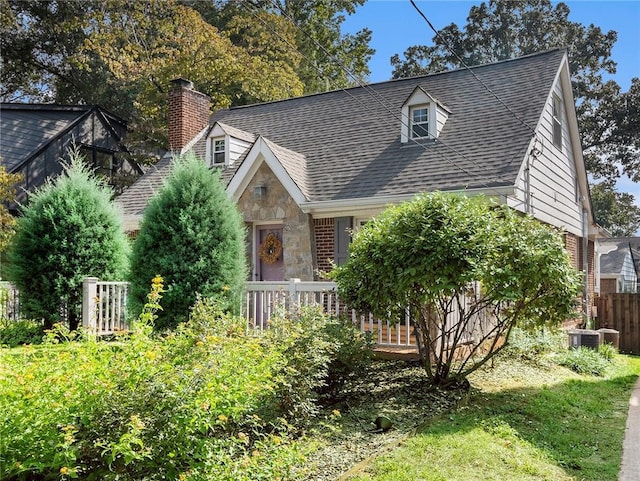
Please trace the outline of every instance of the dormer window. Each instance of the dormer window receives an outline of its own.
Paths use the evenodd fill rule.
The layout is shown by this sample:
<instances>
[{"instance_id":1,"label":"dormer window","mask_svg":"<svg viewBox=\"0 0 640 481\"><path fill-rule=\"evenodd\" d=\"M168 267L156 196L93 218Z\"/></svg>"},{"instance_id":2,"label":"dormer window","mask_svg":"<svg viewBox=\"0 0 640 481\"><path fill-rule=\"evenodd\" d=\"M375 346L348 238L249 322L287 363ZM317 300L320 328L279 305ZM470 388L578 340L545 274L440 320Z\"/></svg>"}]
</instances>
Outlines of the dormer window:
<instances>
[{"instance_id":1,"label":"dormer window","mask_svg":"<svg viewBox=\"0 0 640 481\"><path fill-rule=\"evenodd\" d=\"M422 143L427 140L431 141L437 139L440 135L451 112L447 107L431 95L421 87L416 87L409 97L404 102L401 109L401 119L402 117L400 137L401 143L405 144L414 145L419 139Z\"/></svg>"},{"instance_id":2,"label":"dormer window","mask_svg":"<svg viewBox=\"0 0 640 481\"><path fill-rule=\"evenodd\" d=\"M226 151L225 144L225 138L211 138L212 144L212 160L213 165L225 165L225 155Z\"/></svg>"},{"instance_id":3,"label":"dormer window","mask_svg":"<svg viewBox=\"0 0 640 481\"><path fill-rule=\"evenodd\" d=\"M410 111L411 113L411 125L410 127L411 137L412 139L429 137L429 110L428 106L423 105L421 106L411 107Z\"/></svg>"}]
</instances>

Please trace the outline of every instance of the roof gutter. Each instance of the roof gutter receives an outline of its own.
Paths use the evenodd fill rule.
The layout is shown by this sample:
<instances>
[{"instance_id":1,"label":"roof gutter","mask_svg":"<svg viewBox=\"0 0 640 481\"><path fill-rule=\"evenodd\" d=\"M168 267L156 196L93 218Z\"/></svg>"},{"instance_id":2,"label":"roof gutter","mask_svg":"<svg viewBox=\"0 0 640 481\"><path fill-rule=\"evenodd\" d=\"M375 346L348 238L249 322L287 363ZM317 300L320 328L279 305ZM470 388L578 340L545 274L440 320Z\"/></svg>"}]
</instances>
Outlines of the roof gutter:
<instances>
[{"instance_id":1,"label":"roof gutter","mask_svg":"<svg viewBox=\"0 0 640 481\"><path fill-rule=\"evenodd\" d=\"M406 194L372 197L356 199L346 199L323 201L316 201L304 202L299 205L304 214L325 215L333 216L337 214L343 214L366 210L383 210L386 206L412 200L417 194L413 193L411 194ZM463 189L446 191L441 192L453 194L464 194L468 196L473 196L484 195L494 198L498 196L503 197L515 195L515 186L503 186L489 189L487 188Z\"/></svg>"}]
</instances>

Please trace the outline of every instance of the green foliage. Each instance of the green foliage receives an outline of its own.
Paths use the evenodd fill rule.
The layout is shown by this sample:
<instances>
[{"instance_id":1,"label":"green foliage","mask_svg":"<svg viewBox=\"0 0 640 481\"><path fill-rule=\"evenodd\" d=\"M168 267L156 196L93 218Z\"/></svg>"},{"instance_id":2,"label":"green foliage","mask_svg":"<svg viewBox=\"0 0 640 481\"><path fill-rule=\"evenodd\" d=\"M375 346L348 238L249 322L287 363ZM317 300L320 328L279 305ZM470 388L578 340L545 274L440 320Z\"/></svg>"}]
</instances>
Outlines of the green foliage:
<instances>
[{"instance_id":1,"label":"green foliage","mask_svg":"<svg viewBox=\"0 0 640 481\"><path fill-rule=\"evenodd\" d=\"M221 30L232 32L231 40L237 45L243 46L248 39L257 38L256 32L264 31L266 22L266 32L258 34L266 40L258 43L264 48L270 43L269 49L282 43L281 38L273 38L274 29L282 38L282 33L292 32L292 36L287 38L286 52L295 59L289 63L294 66L297 75L304 85L304 93L308 94L352 86L357 80L365 81L369 74L368 61L375 52L369 46L372 33L369 29L364 29L352 35L341 33L341 26L346 16L354 13L365 0L327 0L320 2L299 2L264 0L254 1L250 3L226 2L213 6L209 3L190 0L182 0L183 4L189 5L201 12L206 19ZM251 25L251 31L243 31L239 37L235 28L238 24ZM353 74L353 77L346 73L344 67Z\"/></svg>"},{"instance_id":2,"label":"green foliage","mask_svg":"<svg viewBox=\"0 0 640 481\"><path fill-rule=\"evenodd\" d=\"M509 358L515 358L535 364L540 363L548 355L566 349L566 332L549 329L545 329L534 331L528 331L518 328L514 328L509 338L508 344L505 348L502 354Z\"/></svg>"},{"instance_id":3,"label":"green foliage","mask_svg":"<svg viewBox=\"0 0 640 481\"><path fill-rule=\"evenodd\" d=\"M174 161L172 174L160 191L153 197L144 213L139 233L134 243L131 267L131 294L134 312L144 304L149 281L160 272L163 276L165 284L163 311L157 313L155 327L161 329L174 327L188 318L189 310L195 303L197 294L207 297L216 296L226 300L226 308L237 309L247 272L244 239L244 229L241 217L236 207L228 198L217 171L207 168L205 164L190 153L185 158Z\"/></svg>"},{"instance_id":4,"label":"green foliage","mask_svg":"<svg viewBox=\"0 0 640 481\"><path fill-rule=\"evenodd\" d=\"M9 321L0 319L0 346L14 347L25 344L41 344L44 334L43 323L30 320Z\"/></svg>"},{"instance_id":5,"label":"green foliage","mask_svg":"<svg viewBox=\"0 0 640 481\"><path fill-rule=\"evenodd\" d=\"M435 384L448 384L459 380L489 360L501 348L498 338L508 338L512 328L518 324L528 329L556 325L573 313L573 302L579 290L579 276L571 265L559 235L536 221L505 208L492 207L485 199L434 193L418 196L414 201L389 208L354 234L347 263L334 269L330 275L338 284L341 298L359 312L370 312L384 319L400 320L408 309L416 328L421 358L431 382ZM467 346L461 361L457 362L450 352L463 344ZM459 319L454 318L454 312L460 313Z\"/></svg>"},{"instance_id":6,"label":"green foliage","mask_svg":"<svg viewBox=\"0 0 640 481\"><path fill-rule=\"evenodd\" d=\"M607 229L615 237L633 236L640 227L640 207L636 206L634 195L627 193L617 192L614 186L607 182L591 185L591 196L594 210L598 224Z\"/></svg>"},{"instance_id":7,"label":"green foliage","mask_svg":"<svg viewBox=\"0 0 640 481\"><path fill-rule=\"evenodd\" d=\"M67 313L69 326L72 330L77 328L81 309L83 276L92 276L107 280L118 280L125 277L128 264L129 243L124 232L121 219L111 199L111 191L87 170L81 157L77 152L71 152L71 162L63 174L31 195L29 202L18 220L18 229L9 250L9 277L21 292L21 309L24 317L44 320L45 328L49 328Z\"/></svg>"},{"instance_id":8,"label":"green foliage","mask_svg":"<svg viewBox=\"0 0 640 481\"><path fill-rule=\"evenodd\" d=\"M164 338L153 336L146 321L137 322L133 334L110 343L86 339L75 342L1 351L0 400L3 407L0 417L0 475L1 479L70 478L114 480L165 479L205 480L268 480L288 477L290 468L301 456L289 433L292 427L274 414L278 410L271 406L278 379L274 374L283 362L281 350L257 337L242 335L224 336L212 328L232 324L231 320L220 323L208 314L222 312L221 307L210 304L195 308L192 321ZM157 298L149 300L147 312L152 312L158 307Z\"/></svg>"},{"instance_id":9,"label":"green foliage","mask_svg":"<svg viewBox=\"0 0 640 481\"><path fill-rule=\"evenodd\" d=\"M153 334L150 324L159 310L163 292L162 278L155 277L142 314L130 334L121 336L116 342L98 342L93 337L79 338L59 324L48 333L45 345L0 350L0 402L3 408L0 412L0 479L63 479L72 478L131 481L165 479L222 481L231 479L240 481L292 479L292 467L302 462L302 451L292 435L302 429L313 408L314 389L322 385L333 360L362 367L370 355L365 339L354 329L315 310L304 311L296 321L282 317L265 336L246 332L246 321L229 314L217 300L200 298L194 307L189 321L163 337ZM356 354L355 345L361 345L363 352ZM346 368L340 367L339 375L347 375Z\"/></svg>"},{"instance_id":10,"label":"green foliage","mask_svg":"<svg viewBox=\"0 0 640 481\"><path fill-rule=\"evenodd\" d=\"M304 422L317 413L317 396L319 392L335 394L349 376L362 372L372 358L371 339L363 334L347 319L340 319L324 314L320 308L311 306L302 308L300 312L292 316L279 312L271 321L270 328L267 334L271 343L281 349L283 362L277 374L277 386L276 395L279 411L289 419L294 419L298 422Z\"/></svg>"},{"instance_id":11,"label":"green foliage","mask_svg":"<svg viewBox=\"0 0 640 481\"><path fill-rule=\"evenodd\" d=\"M15 232L15 220L9 212L7 208L7 204L15 200L16 186L22 179L22 174L8 174L4 166L0 166L0 255L6 250Z\"/></svg>"},{"instance_id":12,"label":"green foliage","mask_svg":"<svg viewBox=\"0 0 640 481\"><path fill-rule=\"evenodd\" d=\"M610 349L605 348L601 354L600 351L587 348L580 347L576 349L568 349L555 355L555 360L557 364L567 367L579 374L586 374L596 376L604 376L611 365L613 357Z\"/></svg>"},{"instance_id":13,"label":"green foliage","mask_svg":"<svg viewBox=\"0 0 640 481\"><path fill-rule=\"evenodd\" d=\"M618 353L618 350L610 343L606 342L600 344L598 348L598 353L604 358L608 361L612 361Z\"/></svg>"}]
</instances>

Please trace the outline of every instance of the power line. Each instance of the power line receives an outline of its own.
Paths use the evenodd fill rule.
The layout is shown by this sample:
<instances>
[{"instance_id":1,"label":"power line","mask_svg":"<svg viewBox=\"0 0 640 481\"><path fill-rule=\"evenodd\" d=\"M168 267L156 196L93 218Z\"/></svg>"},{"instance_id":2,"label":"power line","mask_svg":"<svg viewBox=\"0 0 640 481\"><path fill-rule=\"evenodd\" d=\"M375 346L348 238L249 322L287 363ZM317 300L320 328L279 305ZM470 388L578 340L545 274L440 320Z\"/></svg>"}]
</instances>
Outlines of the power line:
<instances>
[{"instance_id":1,"label":"power line","mask_svg":"<svg viewBox=\"0 0 640 481\"><path fill-rule=\"evenodd\" d=\"M281 14L291 22L293 26L314 43L323 53L352 79L357 86L361 88L388 112L392 117L400 122L402 128L409 129L410 125L406 122L402 116L397 114L394 109L385 104L384 100L375 89L365 83L338 59L333 56L330 52L307 32L274 0L269 0L272 6L279 10ZM479 169L492 176L495 182L502 180L511 180L492 172L485 166L478 163L439 138L434 140ZM263 19L259 17L251 7L247 5L246 0L240 0L241 5L268 29L302 57L309 60L305 55L298 51L297 47L284 38ZM339 88L345 93L386 124L395 128L395 125L386 118L371 110L369 106L355 97L346 88ZM476 175L452 160L438 151L439 155L448 163L471 178L477 177ZM477 182L499 196L503 194L484 181ZM427 146L408 135L409 140L428 152ZM311 65L322 75L325 74L318 65L310 61Z\"/></svg>"},{"instance_id":2,"label":"power line","mask_svg":"<svg viewBox=\"0 0 640 481\"><path fill-rule=\"evenodd\" d=\"M445 46L456 58L465 69L469 71L474 78L510 113L521 123L525 126L537 137L537 132L527 123L516 114L501 98L486 85L464 61L455 51L443 37L413 0L409 0L412 5L425 21L438 38L440 39Z\"/></svg>"}]
</instances>

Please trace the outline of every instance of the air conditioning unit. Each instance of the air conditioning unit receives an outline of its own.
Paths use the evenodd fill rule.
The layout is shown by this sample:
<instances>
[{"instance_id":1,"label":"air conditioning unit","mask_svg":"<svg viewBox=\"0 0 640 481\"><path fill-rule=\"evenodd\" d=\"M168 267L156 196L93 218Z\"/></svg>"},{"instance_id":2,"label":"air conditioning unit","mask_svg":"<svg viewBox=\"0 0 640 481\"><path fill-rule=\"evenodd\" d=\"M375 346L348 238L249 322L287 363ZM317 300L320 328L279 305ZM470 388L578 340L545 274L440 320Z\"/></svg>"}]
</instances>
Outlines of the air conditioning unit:
<instances>
[{"instance_id":1,"label":"air conditioning unit","mask_svg":"<svg viewBox=\"0 0 640 481\"><path fill-rule=\"evenodd\" d=\"M595 330L579 329L569 331L569 348L576 348L583 347L592 349L597 350L601 342L601 333Z\"/></svg>"}]
</instances>

